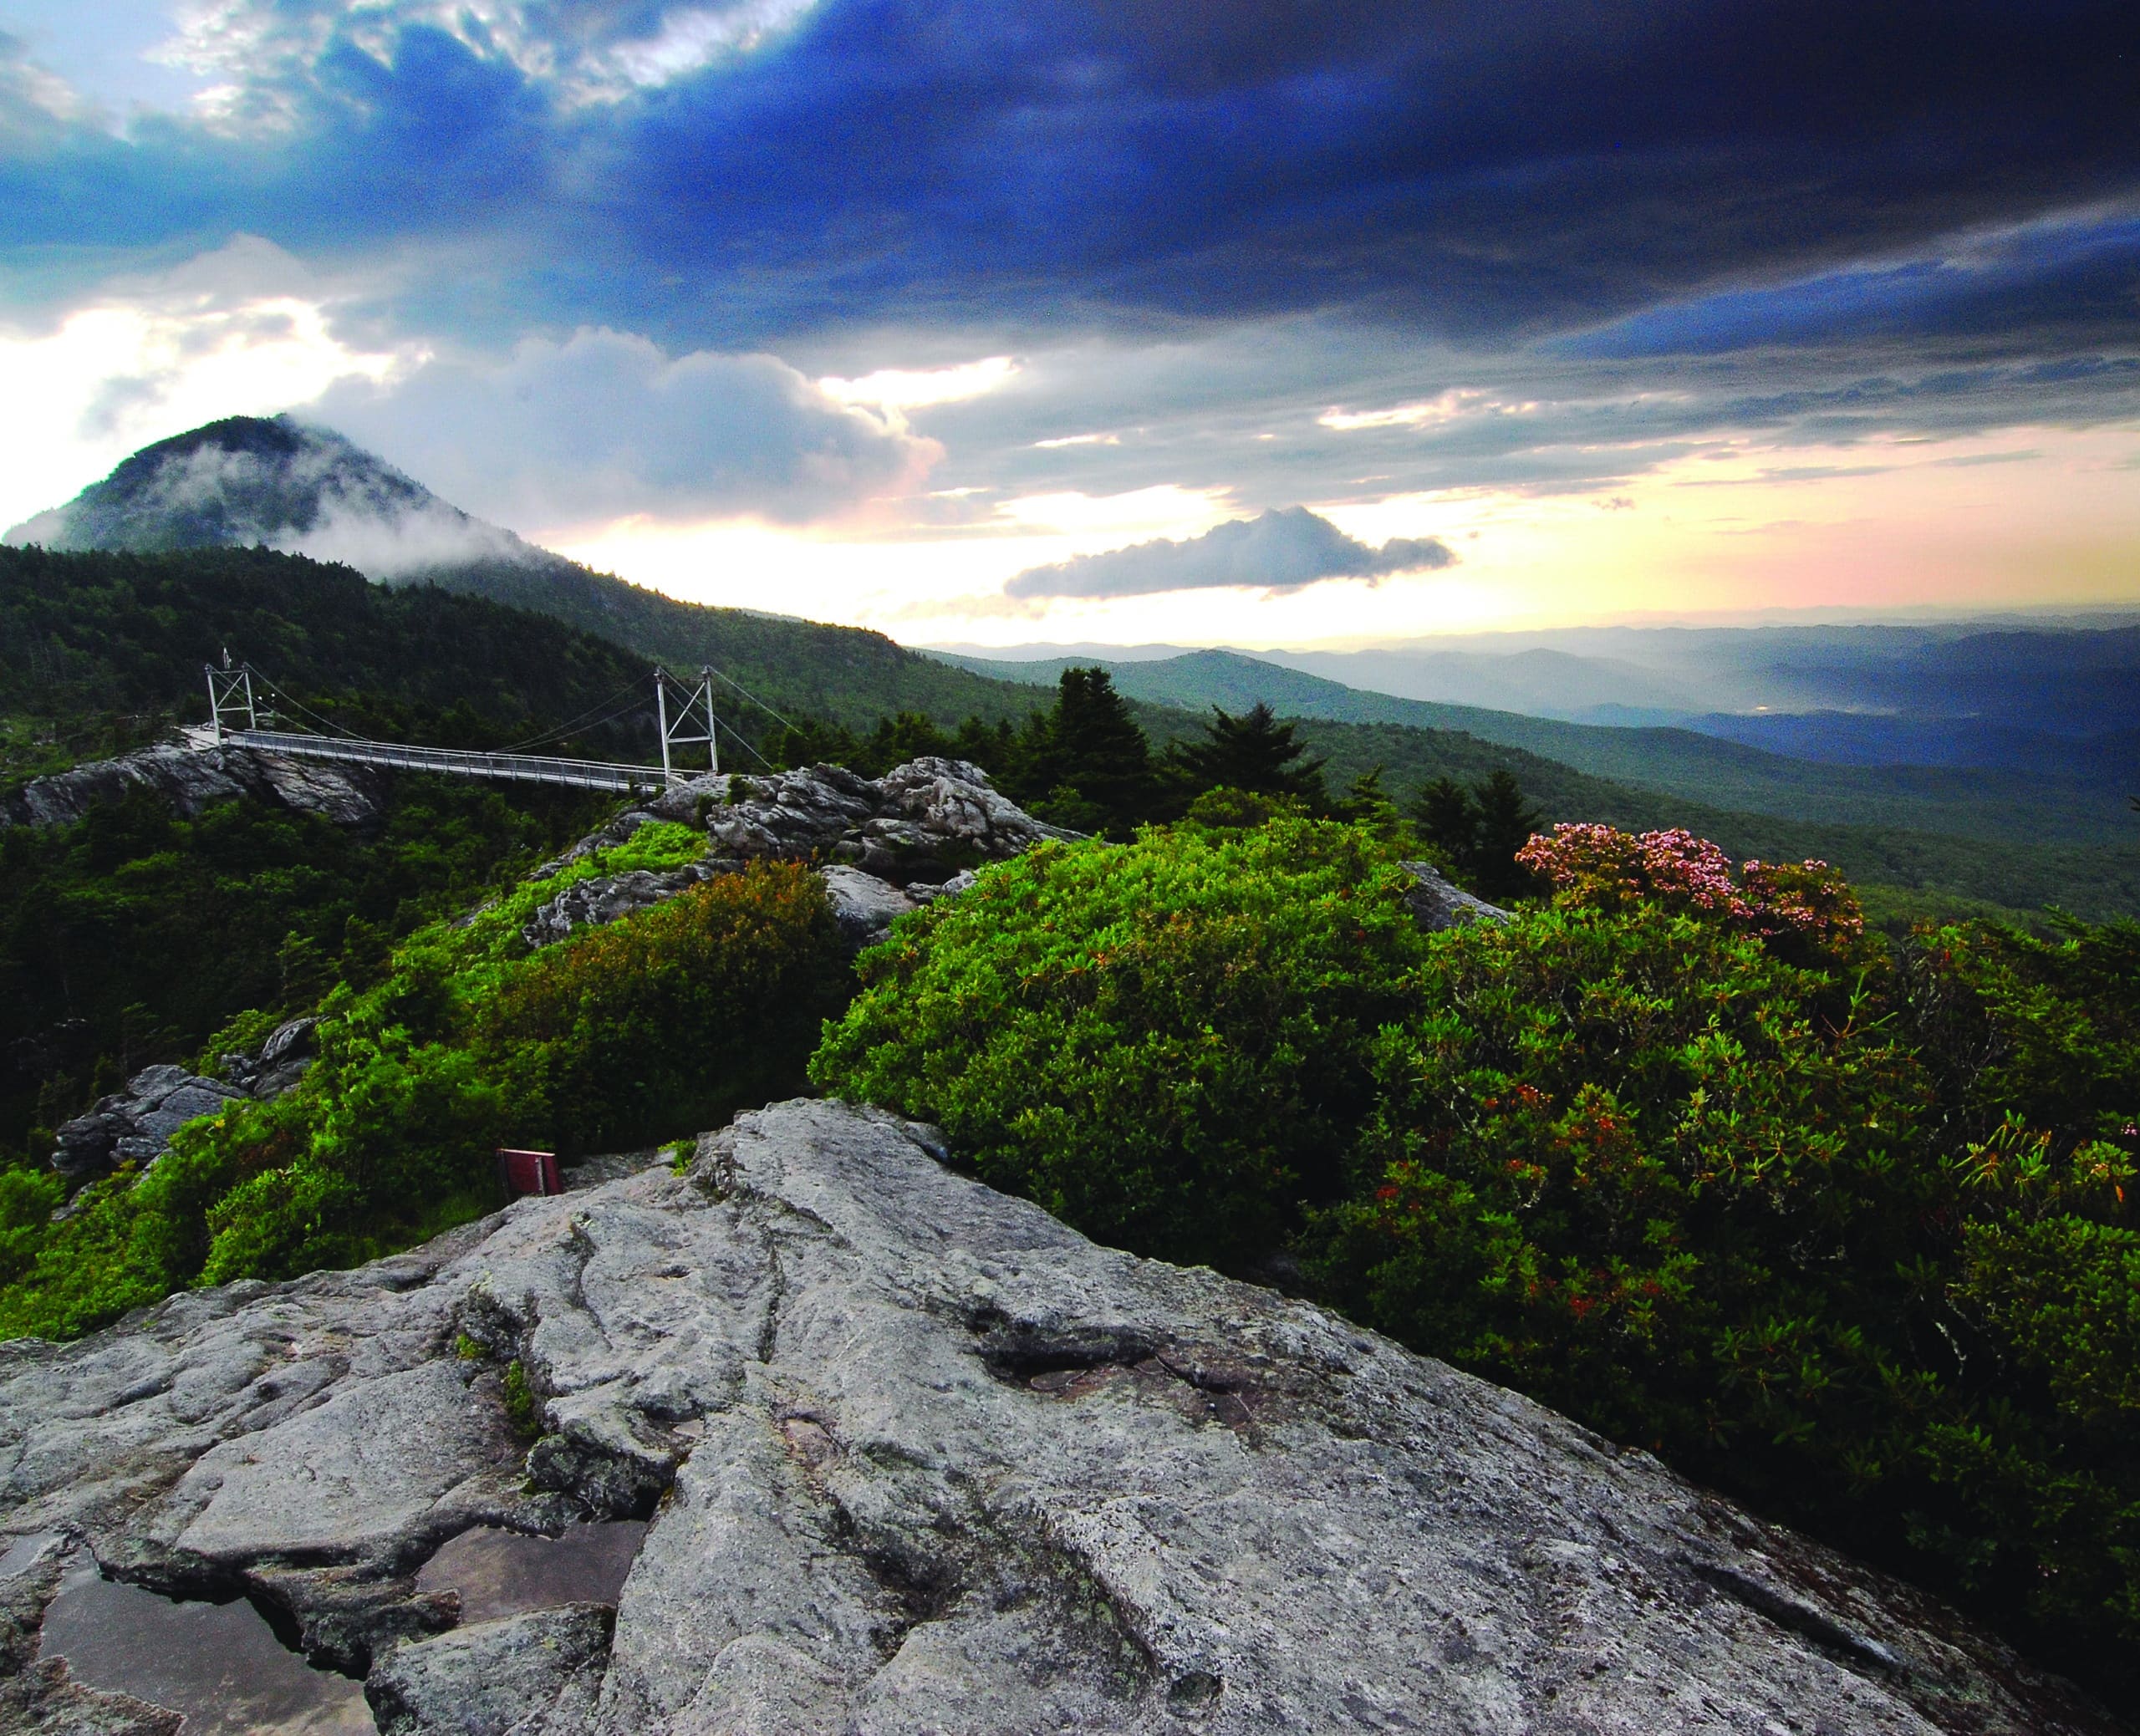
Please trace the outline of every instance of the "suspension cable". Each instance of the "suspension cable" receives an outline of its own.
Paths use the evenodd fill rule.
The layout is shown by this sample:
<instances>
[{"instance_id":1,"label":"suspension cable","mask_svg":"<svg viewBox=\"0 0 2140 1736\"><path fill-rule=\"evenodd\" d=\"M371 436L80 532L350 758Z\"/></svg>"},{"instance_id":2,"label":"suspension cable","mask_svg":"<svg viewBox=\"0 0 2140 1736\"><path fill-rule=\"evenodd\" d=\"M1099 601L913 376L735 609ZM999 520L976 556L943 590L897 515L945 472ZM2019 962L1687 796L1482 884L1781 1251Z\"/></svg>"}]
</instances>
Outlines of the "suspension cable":
<instances>
[{"instance_id":1,"label":"suspension cable","mask_svg":"<svg viewBox=\"0 0 2140 1736\"><path fill-rule=\"evenodd\" d=\"M510 752L548 743L553 743L576 731L593 731L642 709L645 701L634 697L624 697L604 714L590 718L585 714L568 723L493 751Z\"/></svg>"},{"instance_id":2,"label":"suspension cable","mask_svg":"<svg viewBox=\"0 0 2140 1736\"><path fill-rule=\"evenodd\" d=\"M713 716L716 722L728 731L727 739L743 746L769 772L776 771L776 768L740 730L723 718L713 713L708 706L709 715Z\"/></svg>"},{"instance_id":3,"label":"suspension cable","mask_svg":"<svg viewBox=\"0 0 2140 1736\"><path fill-rule=\"evenodd\" d=\"M639 702L632 697L638 682L628 684L568 721L508 746L485 751L505 754L558 741L575 730L599 728L634 710ZM329 731L354 742L368 739L313 710L280 688L255 666L243 664L263 690ZM772 763L737 726L713 711L709 704L708 715L769 772L775 770ZM796 727L772 707L709 664L706 670L791 730ZM605 715L594 716L609 706Z\"/></svg>"},{"instance_id":4,"label":"suspension cable","mask_svg":"<svg viewBox=\"0 0 2140 1736\"><path fill-rule=\"evenodd\" d=\"M364 739L355 732L322 715L282 690L255 667L247 663L242 665L267 691L329 731L354 741Z\"/></svg>"},{"instance_id":5,"label":"suspension cable","mask_svg":"<svg viewBox=\"0 0 2140 1736\"><path fill-rule=\"evenodd\" d=\"M797 727L772 707L720 670L709 664L705 666L707 672L732 688L747 700L768 713L786 727L791 729Z\"/></svg>"},{"instance_id":6,"label":"suspension cable","mask_svg":"<svg viewBox=\"0 0 2140 1736\"><path fill-rule=\"evenodd\" d=\"M508 751L553 740L580 726L598 727L599 723L590 724L586 721L596 713L603 711L629 696L644 685L644 677L626 684L574 717L524 741L496 751Z\"/></svg>"}]
</instances>

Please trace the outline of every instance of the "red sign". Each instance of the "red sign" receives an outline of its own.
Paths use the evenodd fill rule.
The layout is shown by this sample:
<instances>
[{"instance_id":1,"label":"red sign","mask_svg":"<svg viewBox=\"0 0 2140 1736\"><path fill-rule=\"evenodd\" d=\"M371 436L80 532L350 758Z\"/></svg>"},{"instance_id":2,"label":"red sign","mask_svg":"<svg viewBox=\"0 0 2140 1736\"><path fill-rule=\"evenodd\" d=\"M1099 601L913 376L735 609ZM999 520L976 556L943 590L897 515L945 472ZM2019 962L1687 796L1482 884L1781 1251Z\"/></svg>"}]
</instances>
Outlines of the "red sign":
<instances>
[{"instance_id":1,"label":"red sign","mask_svg":"<svg viewBox=\"0 0 2140 1736\"><path fill-rule=\"evenodd\" d=\"M563 1193L561 1171L555 1153L502 1148L497 1153L502 1184L509 1199L529 1194L550 1195Z\"/></svg>"}]
</instances>

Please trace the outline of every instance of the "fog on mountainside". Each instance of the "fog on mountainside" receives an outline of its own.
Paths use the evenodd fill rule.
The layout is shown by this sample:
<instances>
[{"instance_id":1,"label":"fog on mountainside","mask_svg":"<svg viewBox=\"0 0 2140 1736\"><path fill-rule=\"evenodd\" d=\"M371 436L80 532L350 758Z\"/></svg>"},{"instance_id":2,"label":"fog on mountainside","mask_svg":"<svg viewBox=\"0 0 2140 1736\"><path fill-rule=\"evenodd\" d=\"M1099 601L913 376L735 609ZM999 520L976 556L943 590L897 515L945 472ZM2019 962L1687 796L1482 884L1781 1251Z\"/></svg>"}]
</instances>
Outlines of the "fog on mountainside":
<instances>
[{"instance_id":1,"label":"fog on mountainside","mask_svg":"<svg viewBox=\"0 0 2140 1736\"><path fill-rule=\"evenodd\" d=\"M339 435L281 416L227 418L143 448L65 505L39 514L6 532L8 543L68 552L99 550L159 552L209 546L262 547L350 565L376 580L394 581L474 560L533 560L542 554L509 532L474 518Z\"/></svg>"}]
</instances>

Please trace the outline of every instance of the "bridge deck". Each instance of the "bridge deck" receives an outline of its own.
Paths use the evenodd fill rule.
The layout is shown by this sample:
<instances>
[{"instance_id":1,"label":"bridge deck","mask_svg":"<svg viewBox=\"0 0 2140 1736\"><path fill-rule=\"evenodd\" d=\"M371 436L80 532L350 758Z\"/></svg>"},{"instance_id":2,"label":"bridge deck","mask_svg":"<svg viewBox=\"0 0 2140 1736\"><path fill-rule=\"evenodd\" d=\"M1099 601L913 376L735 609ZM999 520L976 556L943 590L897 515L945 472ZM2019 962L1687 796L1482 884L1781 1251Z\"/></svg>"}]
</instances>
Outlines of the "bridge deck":
<instances>
[{"instance_id":1,"label":"bridge deck","mask_svg":"<svg viewBox=\"0 0 2140 1736\"><path fill-rule=\"evenodd\" d=\"M556 757L446 749L256 729L225 729L224 741L274 753L395 768L436 771L466 776L533 782L627 793L660 787L665 781L661 768Z\"/></svg>"}]
</instances>

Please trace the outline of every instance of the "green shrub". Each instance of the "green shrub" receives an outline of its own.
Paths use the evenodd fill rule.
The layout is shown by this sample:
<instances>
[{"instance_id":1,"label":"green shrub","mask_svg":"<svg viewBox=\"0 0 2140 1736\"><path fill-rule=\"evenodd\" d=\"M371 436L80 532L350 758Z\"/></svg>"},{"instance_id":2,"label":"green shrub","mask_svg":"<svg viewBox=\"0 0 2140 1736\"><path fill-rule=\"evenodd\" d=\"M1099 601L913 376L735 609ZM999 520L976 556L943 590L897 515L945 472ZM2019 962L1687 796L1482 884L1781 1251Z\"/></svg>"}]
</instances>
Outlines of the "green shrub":
<instances>
[{"instance_id":1,"label":"green shrub","mask_svg":"<svg viewBox=\"0 0 2140 1736\"><path fill-rule=\"evenodd\" d=\"M537 954L510 976L476 1018L471 1044L510 1088L522 1114L539 1118L544 1139L567 1152L622 1147L715 1123L738 1104L803 1087L804 1064L822 1021L845 999L848 975L819 882L800 867L768 864L706 882L625 922L591 929Z\"/></svg>"},{"instance_id":2,"label":"green shrub","mask_svg":"<svg viewBox=\"0 0 2140 1736\"><path fill-rule=\"evenodd\" d=\"M1375 1057L1379 1097L1357 1143L1352 1197L1317 1214L1307 1245L1318 1286L1357 1316L1745 1491L1780 1501L1806 1480L1805 1452L1880 1458L1863 1425L1903 1373L1913 1319L1908 1271L1926 1246L1917 1229L1945 1189L1944 1176L1912 1153L1929 1100L1921 1072L1867 986L1787 964L1715 915L1559 908L1438 935L1420 979L1418 1011L1383 1033Z\"/></svg>"},{"instance_id":3,"label":"green shrub","mask_svg":"<svg viewBox=\"0 0 2140 1736\"><path fill-rule=\"evenodd\" d=\"M1331 1198L1343 1184L1342 1155L1371 1092L1370 1049L1376 1026L1404 1005L1404 981L1423 948L1401 899L1405 878L1373 838L1346 826L1287 817L1254 831L1148 832L1129 847L1050 846L986 872L971 893L904 921L863 963L864 990L827 1033L811 1072L821 1087L936 1122L987 1181L1032 1197L1093 1235L1169 1258L1237 1266L1273 1253L1296 1221L1300 1200Z\"/></svg>"},{"instance_id":4,"label":"green shrub","mask_svg":"<svg viewBox=\"0 0 2140 1736\"><path fill-rule=\"evenodd\" d=\"M609 1140L627 1144L715 1123L742 1103L797 1087L821 1020L838 1006L849 980L820 883L800 866L767 864L703 883L646 911L528 955L517 932L533 904L589 867L520 890L465 926L435 925L400 949L387 980L361 993L339 988L324 1006L317 1061L295 1089L270 1104L242 1104L179 1129L167 1153L142 1178L123 1173L85 1189L74 1215L48 1230L15 1283L0 1288L0 1334L71 1335L191 1284L278 1277L365 1260L477 1215L497 1204L493 1152L503 1143L581 1151ZM686 847L650 827L641 861ZM0 1176L0 1213L30 1189Z\"/></svg>"},{"instance_id":5,"label":"green shrub","mask_svg":"<svg viewBox=\"0 0 2140 1736\"><path fill-rule=\"evenodd\" d=\"M523 1441L533 1441L542 1432L542 1415L540 1404L529 1385L522 1363L517 1357L507 1364L502 1379L502 1397L507 1419L516 1435Z\"/></svg>"},{"instance_id":6,"label":"green shrub","mask_svg":"<svg viewBox=\"0 0 2140 1736\"><path fill-rule=\"evenodd\" d=\"M55 1172L24 1167L0 1171L0 1285L16 1278L31 1266L46 1232L50 1214L65 1199L65 1184Z\"/></svg>"}]
</instances>

